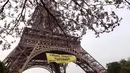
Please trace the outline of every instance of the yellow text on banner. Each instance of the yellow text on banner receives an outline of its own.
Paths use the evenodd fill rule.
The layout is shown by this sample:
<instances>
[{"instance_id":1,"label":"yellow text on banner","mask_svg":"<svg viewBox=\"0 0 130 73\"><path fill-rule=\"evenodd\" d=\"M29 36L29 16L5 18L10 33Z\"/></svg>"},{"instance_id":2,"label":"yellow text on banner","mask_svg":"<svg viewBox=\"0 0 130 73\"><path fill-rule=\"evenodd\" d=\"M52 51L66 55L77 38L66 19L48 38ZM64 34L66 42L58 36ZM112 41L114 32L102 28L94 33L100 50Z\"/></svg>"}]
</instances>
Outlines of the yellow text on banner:
<instances>
[{"instance_id":1,"label":"yellow text on banner","mask_svg":"<svg viewBox=\"0 0 130 73\"><path fill-rule=\"evenodd\" d=\"M50 53L46 53L48 63L54 62L59 63L65 64L63 63L67 64L71 62L76 62L76 57L74 55L60 54Z\"/></svg>"}]
</instances>

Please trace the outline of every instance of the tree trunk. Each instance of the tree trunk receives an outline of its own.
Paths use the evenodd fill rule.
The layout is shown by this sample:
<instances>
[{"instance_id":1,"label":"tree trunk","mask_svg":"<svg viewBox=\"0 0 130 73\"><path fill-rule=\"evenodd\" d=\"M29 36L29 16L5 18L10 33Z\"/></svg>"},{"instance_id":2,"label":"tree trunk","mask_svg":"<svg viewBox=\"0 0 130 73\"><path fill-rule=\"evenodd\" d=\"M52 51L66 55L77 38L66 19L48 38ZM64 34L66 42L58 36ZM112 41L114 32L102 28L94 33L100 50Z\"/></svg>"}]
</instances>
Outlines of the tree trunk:
<instances>
[{"instance_id":1,"label":"tree trunk","mask_svg":"<svg viewBox=\"0 0 130 73\"><path fill-rule=\"evenodd\" d=\"M60 68L60 64L54 63L53 62L55 73L61 73Z\"/></svg>"}]
</instances>

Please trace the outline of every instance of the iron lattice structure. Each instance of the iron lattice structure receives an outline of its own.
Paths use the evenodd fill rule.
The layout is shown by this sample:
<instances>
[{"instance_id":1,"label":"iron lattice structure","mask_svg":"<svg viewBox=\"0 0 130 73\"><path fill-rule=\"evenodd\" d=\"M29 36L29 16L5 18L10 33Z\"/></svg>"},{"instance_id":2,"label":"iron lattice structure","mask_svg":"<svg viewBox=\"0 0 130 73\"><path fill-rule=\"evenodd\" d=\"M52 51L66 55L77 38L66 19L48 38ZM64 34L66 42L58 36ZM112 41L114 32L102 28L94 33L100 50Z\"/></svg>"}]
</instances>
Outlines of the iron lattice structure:
<instances>
[{"instance_id":1,"label":"iron lattice structure","mask_svg":"<svg viewBox=\"0 0 130 73\"><path fill-rule=\"evenodd\" d=\"M99 63L87 52L80 46L80 41L78 37L75 37L70 35L66 35L59 30L60 29L56 24L53 18L54 17L48 17L51 15L49 15L44 7L43 9L39 8L42 10L37 11L37 7L32 17L34 21L33 20L32 28L29 28L25 27L20 41L17 47L8 55L4 61L3 61L8 68L10 73L21 73L25 70L29 68L36 67L42 67L48 70L52 73L66 73L66 70L67 64L48 63L47 62L46 53L50 53L65 54L70 54L76 56L77 59L76 64L80 66L86 73L106 73L106 69ZM42 22L38 22L39 19ZM49 20L49 22L46 21ZM47 16L48 14L49 16Z\"/></svg>"},{"instance_id":2,"label":"iron lattice structure","mask_svg":"<svg viewBox=\"0 0 130 73\"><path fill-rule=\"evenodd\" d=\"M61 73L65 72L66 65L64 64L57 64L53 63L48 65L45 53L50 52L54 53L67 54L71 54L76 56L77 57L77 61L76 64L80 66L86 73L105 73L106 71L104 67L100 64L87 52L80 46L80 40L79 42L78 38L72 36L68 36L66 37L62 34L54 33L56 34L46 31L41 31L30 28L25 28L23 32L22 38L21 39L17 47L9 54L7 58L3 61L9 69L10 73L21 73L25 70L32 67L43 67L53 73L53 72L57 73Z\"/></svg>"}]
</instances>

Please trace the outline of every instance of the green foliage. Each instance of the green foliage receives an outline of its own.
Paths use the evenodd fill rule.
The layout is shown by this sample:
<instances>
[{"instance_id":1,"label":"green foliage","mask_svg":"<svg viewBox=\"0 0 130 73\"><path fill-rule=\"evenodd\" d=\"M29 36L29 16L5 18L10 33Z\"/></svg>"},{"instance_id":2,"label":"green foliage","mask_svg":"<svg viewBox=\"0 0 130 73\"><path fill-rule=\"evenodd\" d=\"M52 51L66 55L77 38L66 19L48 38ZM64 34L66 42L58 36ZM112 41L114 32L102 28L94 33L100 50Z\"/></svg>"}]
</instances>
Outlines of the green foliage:
<instances>
[{"instance_id":1,"label":"green foliage","mask_svg":"<svg viewBox=\"0 0 130 73\"><path fill-rule=\"evenodd\" d=\"M8 73L8 71L7 66L6 68L2 62L0 62L0 73Z\"/></svg>"},{"instance_id":2,"label":"green foliage","mask_svg":"<svg viewBox=\"0 0 130 73\"><path fill-rule=\"evenodd\" d=\"M107 72L110 73L130 73L130 60L127 60L123 59L119 62L114 62L107 64Z\"/></svg>"},{"instance_id":3,"label":"green foliage","mask_svg":"<svg viewBox=\"0 0 130 73\"><path fill-rule=\"evenodd\" d=\"M108 69L107 68L108 73L119 73L121 68L121 67L120 63L116 62L111 62L113 63L110 63L107 65Z\"/></svg>"},{"instance_id":4,"label":"green foliage","mask_svg":"<svg viewBox=\"0 0 130 73\"><path fill-rule=\"evenodd\" d=\"M130 67L122 67L120 71L120 73L130 73Z\"/></svg>"}]
</instances>

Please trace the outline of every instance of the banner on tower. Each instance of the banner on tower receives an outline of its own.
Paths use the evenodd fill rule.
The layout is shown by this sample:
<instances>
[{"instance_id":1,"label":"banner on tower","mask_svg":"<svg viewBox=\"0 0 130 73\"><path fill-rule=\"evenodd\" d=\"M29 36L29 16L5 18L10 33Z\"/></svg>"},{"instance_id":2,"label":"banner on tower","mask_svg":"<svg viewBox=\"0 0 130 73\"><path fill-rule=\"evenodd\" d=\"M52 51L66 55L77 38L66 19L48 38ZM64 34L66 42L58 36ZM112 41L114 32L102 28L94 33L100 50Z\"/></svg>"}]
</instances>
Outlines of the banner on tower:
<instances>
[{"instance_id":1,"label":"banner on tower","mask_svg":"<svg viewBox=\"0 0 130 73\"><path fill-rule=\"evenodd\" d=\"M46 53L47 61L49 63L54 62L58 63L67 64L71 62L76 62L76 57L74 55L60 54L50 53Z\"/></svg>"}]
</instances>

